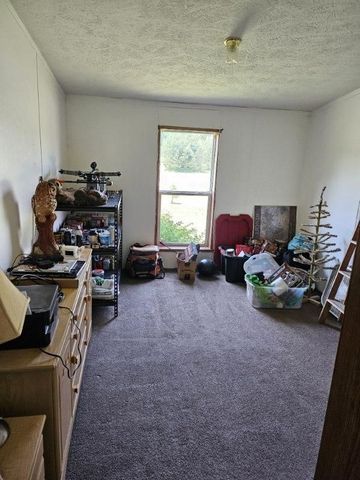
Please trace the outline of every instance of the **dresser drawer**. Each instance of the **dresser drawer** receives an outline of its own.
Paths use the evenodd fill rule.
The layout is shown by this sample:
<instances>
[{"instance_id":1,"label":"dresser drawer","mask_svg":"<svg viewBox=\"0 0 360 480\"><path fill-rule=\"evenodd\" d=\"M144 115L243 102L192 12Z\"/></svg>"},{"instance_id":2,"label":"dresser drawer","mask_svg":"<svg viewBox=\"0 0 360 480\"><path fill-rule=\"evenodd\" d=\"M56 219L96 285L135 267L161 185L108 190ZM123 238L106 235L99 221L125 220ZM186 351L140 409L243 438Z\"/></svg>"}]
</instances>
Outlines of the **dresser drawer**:
<instances>
[{"instance_id":1,"label":"dresser drawer","mask_svg":"<svg viewBox=\"0 0 360 480\"><path fill-rule=\"evenodd\" d=\"M87 345L89 341L91 330L90 332L91 318L91 312L89 308L89 304L91 305L91 297L85 297L83 300L80 311L78 316L73 319L71 327L71 354L74 354L75 350L79 350L78 349L79 340L81 343L83 342Z\"/></svg>"},{"instance_id":2,"label":"dresser drawer","mask_svg":"<svg viewBox=\"0 0 360 480\"><path fill-rule=\"evenodd\" d=\"M7 441L0 450L0 471L3 476L4 480L45 480L44 470L43 441L42 431L44 426L45 416L41 415L37 416L11 417L7 419L10 426L11 433Z\"/></svg>"},{"instance_id":3,"label":"dresser drawer","mask_svg":"<svg viewBox=\"0 0 360 480\"><path fill-rule=\"evenodd\" d=\"M86 298L87 298L87 282L83 282L80 289L79 288L79 293L77 299L76 304L73 311L75 318L78 318L80 314L81 310Z\"/></svg>"}]
</instances>

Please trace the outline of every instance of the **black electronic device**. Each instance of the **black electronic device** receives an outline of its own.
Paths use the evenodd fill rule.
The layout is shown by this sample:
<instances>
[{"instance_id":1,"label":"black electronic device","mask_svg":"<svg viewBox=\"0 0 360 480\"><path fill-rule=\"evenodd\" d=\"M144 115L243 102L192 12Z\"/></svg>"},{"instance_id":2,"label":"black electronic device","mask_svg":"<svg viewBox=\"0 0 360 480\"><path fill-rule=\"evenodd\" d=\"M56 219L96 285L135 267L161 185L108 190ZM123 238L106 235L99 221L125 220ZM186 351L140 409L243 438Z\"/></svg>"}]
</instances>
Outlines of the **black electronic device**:
<instances>
[{"instance_id":1,"label":"black electronic device","mask_svg":"<svg viewBox=\"0 0 360 480\"><path fill-rule=\"evenodd\" d=\"M44 269L39 267L38 263L22 263L15 267L11 271L11 275L18 277L25 276L29 276L33 275L50 278L76 278L84 266L86 262L81 260L73 260L69 262L63 262L55 264L52 267Z\"/></svg>"},{"instance_id":2,"label":"black electronic device","mask_svg":"<svg viewBox=\"0 0 360 480\"><path fill-rule=\"evenodd\" d=\"M24 348L45 347L50 344L58 319L59 289L57 285L32 285L16 286L20 291L25 293L30 299L29 307L31 312L26 315L22 332L20 336L6 343L0 344L0 350Z\"/></svg>"},{"instance_id":3,"label":"black electronic device","mask_svg":"<svg viewBox=\"0 0 360 480\"><path fill-rule=\"evenodd\" d=\"M45 259L38 259L36 263L37 266L42 269L46 269L54 267L55 263L51 260Z\"/></svg>"}]
</instances>

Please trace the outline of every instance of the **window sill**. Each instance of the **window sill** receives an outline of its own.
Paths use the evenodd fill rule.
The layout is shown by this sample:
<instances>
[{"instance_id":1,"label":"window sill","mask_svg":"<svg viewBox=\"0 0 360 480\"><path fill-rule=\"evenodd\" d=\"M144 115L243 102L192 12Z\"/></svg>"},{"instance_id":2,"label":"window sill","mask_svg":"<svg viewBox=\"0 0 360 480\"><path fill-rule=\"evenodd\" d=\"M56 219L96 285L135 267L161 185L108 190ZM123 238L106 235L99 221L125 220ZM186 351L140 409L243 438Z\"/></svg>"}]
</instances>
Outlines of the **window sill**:
<instances>
[{"instance_id":1,"label":"window sill","mask_svg":"<svg viewBox=\"0 0 360 480\"><path fill-rule=\"evenodd\" d=\"M159 251L162 252L173 252L175 253L183 251L187 247L185 246L163 246L159 245ZM214 249L207 247L200 247L200 253L203 252L214 252Z\"/></svg>"}]
</instances>

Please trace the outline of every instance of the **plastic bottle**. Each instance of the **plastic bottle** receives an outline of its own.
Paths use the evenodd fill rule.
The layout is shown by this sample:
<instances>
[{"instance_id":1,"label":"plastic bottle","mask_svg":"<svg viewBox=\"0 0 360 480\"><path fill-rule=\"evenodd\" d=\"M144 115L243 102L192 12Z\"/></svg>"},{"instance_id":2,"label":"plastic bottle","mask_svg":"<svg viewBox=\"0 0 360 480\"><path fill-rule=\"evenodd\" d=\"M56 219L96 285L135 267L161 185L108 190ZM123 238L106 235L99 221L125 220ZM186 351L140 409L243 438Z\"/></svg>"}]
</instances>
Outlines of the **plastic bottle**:
<instances>
[{"instance_id":1,"label":"plastic bottle","mask_svg":"<svg viewBox=\"0 0 360 480\"><path fill-rule=\"evenodd\" d=\"M76 245L80 247L81 246L83 245L83 233L79 226L78 227L75 231L76 239Z\"/></svg>"}]
</instances>

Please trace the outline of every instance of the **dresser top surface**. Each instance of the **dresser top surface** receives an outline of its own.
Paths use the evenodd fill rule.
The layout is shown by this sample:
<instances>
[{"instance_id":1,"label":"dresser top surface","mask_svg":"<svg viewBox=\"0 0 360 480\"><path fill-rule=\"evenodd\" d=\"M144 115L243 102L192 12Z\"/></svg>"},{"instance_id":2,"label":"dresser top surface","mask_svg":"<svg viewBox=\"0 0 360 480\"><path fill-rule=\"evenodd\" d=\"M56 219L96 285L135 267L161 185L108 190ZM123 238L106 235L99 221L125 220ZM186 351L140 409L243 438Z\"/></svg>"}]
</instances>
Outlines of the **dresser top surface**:
<instances>
[{"instance_id":1,"label":"dresser top surface","mask_svg":"<svg viewBox=\"0 0 360 480\"><path fill-rule=\"evenodd\" d=\"M38 348L21 348L23 349L5 350L0 350L0 373L30 370L41 367L44 368L54 368L57 361L57 357L52 357L44 353ZM83 293L82 286L86 280L86 269L84 269L80 275L79 280L79 287L75 288L61 288L65 298L58 305L66 308L59 308L59 313L56 328L51 343L45 350L53 354L57 354L62 350L64 342L66 341L68 328L71 328L71 315L70 310L72 311L79 300L79 296ZM88 269L91 261L91 249L86 249L80 258L88 262Z\"/></svg>"}]
</instances>

